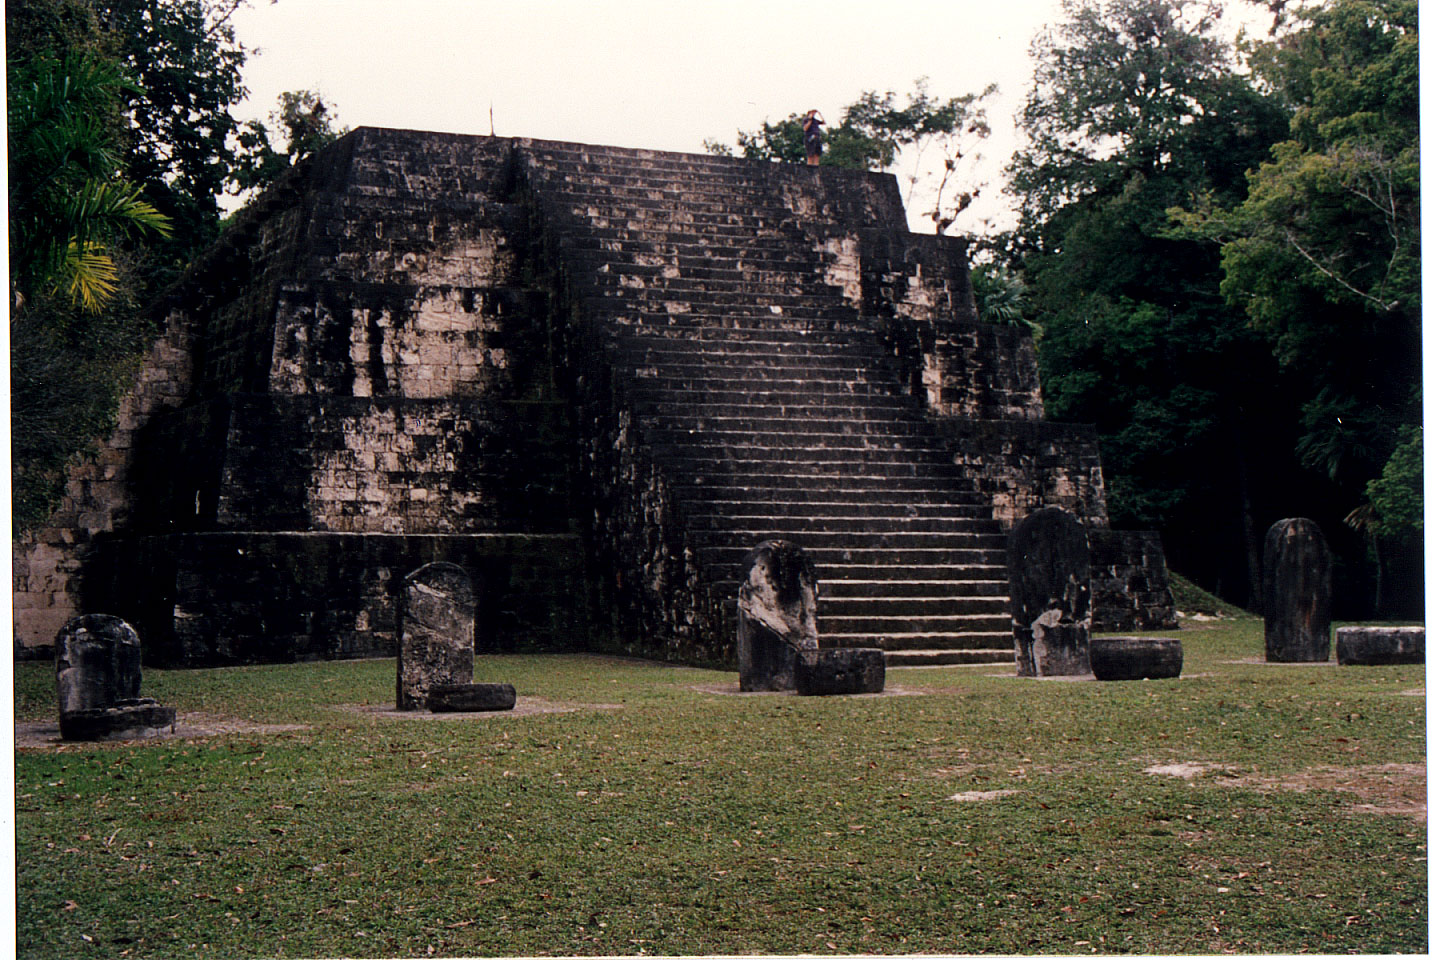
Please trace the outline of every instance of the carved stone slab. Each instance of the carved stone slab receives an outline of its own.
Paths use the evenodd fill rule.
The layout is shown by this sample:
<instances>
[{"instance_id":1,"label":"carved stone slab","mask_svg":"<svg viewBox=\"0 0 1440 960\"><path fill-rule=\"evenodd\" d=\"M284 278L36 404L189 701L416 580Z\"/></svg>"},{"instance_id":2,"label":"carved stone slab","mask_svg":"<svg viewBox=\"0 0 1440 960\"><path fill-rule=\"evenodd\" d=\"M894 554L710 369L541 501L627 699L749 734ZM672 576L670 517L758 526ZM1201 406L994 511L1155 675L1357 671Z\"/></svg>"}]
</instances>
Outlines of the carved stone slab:
<instances>
[{"instance_id":1,"label":"carved stone slab","mask_svg":"<svg viewBox=\"0 0 1440 960\"><path fill-rule=\"evenodd\" d=\"M1425 627L1421 626L1403 627L1341 627L1336 629L1335 646L1336 658L1339 665L1368 665L1423 664L1425 660Z\"/></svg>"},{"instance_id":2,"label":"carved stone slab","mask_svg":"<svg viewBox=\"0 0 1440 960\"><path fill-rule=\"evenodd\" d=\"M1101 637L1090 639L1089 654L1092 670L1097 680L1107 681L1114 680L1165 679L1180 677L1183 662L1183 648L1178 638L1124 637Z\"/></svg>"},{"instance_id":3,"label":"carved stone slab","mask_svg":"<svg viewBox=\"0 0 1440 960\"><path fill-rule=\"evenodd\" d=\"M1020 676L1068 676L1090 674L1089 647L1090 615L1090 553L1085 529L1074 516L1059 508L1043 508L1024 518L1011 533L1007 556L1017 672Z\"/></svg>"},{"instance_id":4,"label":"carved stone slab","mask_svg":"<svg viewBox=\"0 0 1440 960\"><path fill-rule=\"evenodd\" d=\"M61 737L67 740L127 739L152 736L175 724L175 710L139 695L141 680L141 642L135 630L121 618L102 614L91 614L69 620L57 634L55 645L56 680Z\"/></svg>"},{"instance_id":5,"label":"carved stone slab","mask_svg":"<svg viewBox=\"0 0 1440 960\"><path fill-rule=\"evenodd\" d=\"M883 692L885 680L885 656L883 650L872 648L832 648L819 650L813 664L801 659L797 667L797 692L802 696L877 693Z\"/></svg>"},{"instance_id":6,"label":"carved stone slab","mask_svg":"<svg viewBox=\"0 0 1440 960\"><path fill-rule=\"evenodd\" d=\"M1273 662L1318 662L1328 660L1330 649L1332 571L1331 553L1317 523L1305 518L1292 518L1279 521L1270 527L1265 539L1262 587L1265 634L1266 660Z\"/></svg>"},{"instance_id":7,"label":"carved stone slab","mask_svg":"<svg viewBox=\"0 0 1440 960\"><path fill-rule=\"evenodd\" d=\"M774 540L761 542L747 555L738 600L737 650L741 691L795 690L797 665L803 658L813 662L818 652L818 636L815 613L816 570L813 563L801 548L787 541Z\"/></svg>"},{"instance_id":8,"label":"carved stone slab","mask_svg":"<svg viewBox=\"0 0 1440 960\"><path fill-rule=\"evenodd\" d=\"M476 600L470 577L463 568L453 563L439 562L425 565L409 574L404 580L399 621L396 706L398 710L417 710L425 707L430 687L440 684L468 684L472 681L474 665L474 624Z\"/></svg>"}]
</instances>

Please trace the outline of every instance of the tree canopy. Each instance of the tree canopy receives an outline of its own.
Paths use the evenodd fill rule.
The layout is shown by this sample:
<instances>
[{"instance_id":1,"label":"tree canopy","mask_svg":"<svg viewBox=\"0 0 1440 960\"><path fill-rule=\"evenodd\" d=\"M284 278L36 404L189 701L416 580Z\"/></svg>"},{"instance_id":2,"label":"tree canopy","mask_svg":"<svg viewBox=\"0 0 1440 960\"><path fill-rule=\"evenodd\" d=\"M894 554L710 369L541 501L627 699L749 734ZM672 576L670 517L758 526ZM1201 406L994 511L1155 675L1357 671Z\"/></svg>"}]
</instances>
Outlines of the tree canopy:
<instances>
[{"instance_id":1,"label":"tree canopy","mask_svg":"<svg viewBox=\"0 0 1440 960\"><path fill-rule=\"evenodd\" d=\"M1039 350L1048 410L1057 418L1097 423L1116 525L1159 527L1176 568L1235 602L1253 604L1258 586L1259 538L1267 524L1286 515L1315 515L1336 547L1344 579L1363 582L1365 544L1349 535L1344 517L1378 516L1376 497L1386 503L1392 540L1398 511L1418 502L1395 491L1417 477L1406 425L1419 429L1417 40L1413 2L1344 0L1282 13L1273 35L1237 47L1219 38L1219 4L1192 0L1066 0L1065 19L1035 39L1036 75L1020 118L1027 142L1010 164L1008 188L1020 202L1021 226L1003 247L1022 274L1045 332ZM1372 540L1370 550L1395 554L1397 546ZM1382 471L1398 455L1387 485Z\"/></svg>"},{"instance_id":2,"label":"tree canopy","mask_svg":"<svg viewBox=\"0 0 1440 960\"><path fill-rule=\"evenodd\" d=\"M905 152L913 157L911 169L904 177L907 187L907 202L920 195L937 232L944 234L978 195L980 185L972 179L979 144L992 132L986 116L986 101L998 91L994 83L979 93L943 99L930 94L927 81L921 77L902 103L894 91L865 91L842 111L840 123L826 128L820 165L881 171L893 168ZM794 113L776 124L765 120L757 131L738 131L736 145L745 158L797 163L806 160L800 114ZM708 153L734 156L734 148L711 139L704 141Z\"/></svg>"}]
</instances>

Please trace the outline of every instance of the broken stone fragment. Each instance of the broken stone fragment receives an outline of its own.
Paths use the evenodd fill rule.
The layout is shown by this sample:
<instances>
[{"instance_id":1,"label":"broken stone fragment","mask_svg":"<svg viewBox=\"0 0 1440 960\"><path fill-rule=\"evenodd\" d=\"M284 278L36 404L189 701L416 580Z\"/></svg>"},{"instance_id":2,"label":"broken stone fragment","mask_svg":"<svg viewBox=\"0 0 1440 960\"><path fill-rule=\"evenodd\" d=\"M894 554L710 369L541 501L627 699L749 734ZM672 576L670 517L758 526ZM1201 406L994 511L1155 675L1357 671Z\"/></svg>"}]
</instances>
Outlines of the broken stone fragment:
<instances>
[{"instance_id":1,"label":"broken stone fragment","mask_svg":"<svg viewBox=\"0 0 1440 960\"><path fill-rule=\"evenodd\" d=\"M872 648L831 648L818 651L813 663L802 659L796 667L797 691L802 696L877 693L883 692L885 680L885 658L883 650Z\"/></svg>"},{"instance_id":2,"label":"broken stone fragment","mask_svg":"<svg viewBox=\"0 0 1440 960\"><path fill-rule=\"evenodd\" d=\"M1332 565L1330 550L1317 523L1304 517L1280 520L1270 528L1265 538L1262 589L1264 617L1266 660L1273 662L1322 662L1329 659L1330 648Z\"/></svg>"},{"instance_id":3,"label":"broken stone fragment","mask_svg":"<svg viewBox=\"0 0 1440 960\"><path fill-rule=\"evenodd\" d=\"M449 683L431 685L425 706L432 712L468 712L509 710L514 708L516 701L516 693L513 685L506 683L466 683L460 684Z\"/></svg>"},{"instance_id":4,"label":"broken stone fragment","mask_svg":"<svg viewBox=\"0 0 1440 960\"><path fill-rule=\"evenodd\" d=\"M1336 629L1335 644L1336 659L1339 665L1368 665L1423 664L1425 660L1425 626L1408 626L1404 627L1341 627Z\"/></svg>"},{"instance_id":5,"label":"broken stone fragment","mask_svg":"<svg viewBox=\"0 0 1440 960\"><path fill-rule=\"evenodd\" d=\"M1011 532L1007 555L1017 676L1080 676L1091 672L1089 653L1090 609L1090 551L1084 527L1073 515L1059 508L1044 508L1029 515Z\"/></svg>"},{"instance_id":6,"label":"broken stone fragment","mask_svg":"<svg viewBox=\"0 0 1440 960\"><path fill-rule=\"evenodd\" d=\"M474 627L476 600L470 577L463 568L449 562L435 562L421 567L405 577L399 616L396 709L406 711L425 708L430 688L442 684L469 684L473 676L474 650Z\"/></svg>"},{"instance_id":7,"label":"broken stone fragment","mask_svg":"<svg viewBox=\"0 0 1440 960\"><path fill-rule=\"evenodd\" d=\"M802 659L813 664L819 651L815 612L816 571L813 563L801 548L787 541L772 540L760 543L746 557L738 601L737 650L741 691L796 690L797 666Z\"/></svg>"},{"instance_id":8,"label":"broken stone fragment","mask_svg":"<svg viewBox=\"0 0 1440 960\"><path fill-rule=\"evenodd\" d=\"M120 618L102 614L91 614L69 620L57 635L55 643L56 682L61 736L67 740L127 739L153 736L175 724L175 710L139 696L141 680L141 642L134 628Z\"/></svg>"}]
</instances>

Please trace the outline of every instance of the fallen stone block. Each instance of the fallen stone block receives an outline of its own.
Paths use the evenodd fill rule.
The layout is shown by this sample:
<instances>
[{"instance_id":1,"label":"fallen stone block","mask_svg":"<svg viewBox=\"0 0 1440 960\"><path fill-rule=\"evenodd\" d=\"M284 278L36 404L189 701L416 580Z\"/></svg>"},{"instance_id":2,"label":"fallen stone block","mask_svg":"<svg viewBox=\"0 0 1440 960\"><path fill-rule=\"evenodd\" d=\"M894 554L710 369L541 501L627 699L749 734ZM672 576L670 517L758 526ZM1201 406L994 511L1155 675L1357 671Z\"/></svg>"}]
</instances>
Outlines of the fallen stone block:
<instances>
[{"instance_id":1,"label":"fallen stone block","mask_svg":"<svg viewBox=\"0 0 1440 960\"><path fill-rule=\"evenodd\" d=\"M869 693L883 692L885 680L885 660L884 651L872 648L832 648L818 651L813 662L803 659L797 664L796 687L798 694L805 696Z\"/></svg>"},{"instance_id":2,"label":"fallen stone block","mask_svg":"<svg viewBox=\"0 0 1440 960\"><path fill-rule=\"evenodd\" d=\"M1104 681L1174 678L1180 676L1183 663L1182 643L1175 638L1125 637L1092 638L1089 645L1090 664L1096 679Z\"/></svg>"},{"instance_id":3,"label":"fallen stone block","mask_svg":"<svg viewBox=\"0 0 1440 960\"><path fill-rule=\"evenodd\" d=\"M1405 627L1341 627L1336 629L1335 646L1336 658L1339 665L1370 665L1423 664L1425 660L1425 626Z\"/></svg>"},{"instance_id":4,"label":"fallen stone block","mask_svg":"<svg viewBox=\"0 0 1440 960\"><path fill-rule=\"evenodd\" d=\"M437 713L460 712L499 711L513 709L516 702L516 693L513 685L506 683L433 684L429 689L426 705L429 710Z\"/></svg>"}]
</instances>

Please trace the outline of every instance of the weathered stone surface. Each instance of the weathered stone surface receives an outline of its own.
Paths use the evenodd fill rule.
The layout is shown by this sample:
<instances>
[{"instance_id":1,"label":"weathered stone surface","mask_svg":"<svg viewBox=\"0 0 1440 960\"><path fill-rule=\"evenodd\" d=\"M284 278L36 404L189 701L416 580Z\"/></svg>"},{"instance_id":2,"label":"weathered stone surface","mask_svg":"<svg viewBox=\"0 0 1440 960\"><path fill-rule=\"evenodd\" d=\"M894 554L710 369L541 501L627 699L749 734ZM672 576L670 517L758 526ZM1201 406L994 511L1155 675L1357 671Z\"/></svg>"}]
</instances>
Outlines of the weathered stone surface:
<instances>
[{"instance_id":1,"label":"weathered stone surface","mask_svg":"<svg viewBox=\"0 0 1440 960\"><path fill-rule=\"evenodd\" d=\"M59 725L62 739L77 741L95 741L154 738L175 726L176 709L161 705L153 698L136 698L106 708L82 710L61 714Z\"/></svg>"},{"instance_id":2,"label":"weathered stone surface","mask_svg":"<svg viewBox=\"0 0 1440 960\"><path fill-rule=\"evenodd\" d=\"M1168 571L1159 533L1154 531L1118 531L1089 528L1087 532L1091 554L1091 588L1092 630L1111 633L1179 629L1179 616L1169 584Z\"/></svg>"},{"instance_id":3,"label":"weathered stone surface","mask_svg":"<svg viewBox=\"0 0 1440 960\"><path fill-rule=\"evenodd\" d=\"M1088 653L1090 622L1090 569L1089 548L1085 530L1072 514L1057 508L1046 508L1031 514L1012 531L1008 547L1010 595L1018 676L1055 676L1082 675L1091 672Z\"/></svg>"},{"instance_id":4,"label":"weathered stone surface","mask_svg":"<svg viewBox=\"0 0 1440 960\"><path fill-rule=\"evenodd\" d=\"M1180 676L1183 663L1183 650L1179 638L1123 637L1091 637L1089 645L1090 664L1096 678L1101 681L1175 678Z\"/></svg>"},{"instance_id":5,"label":"weathered stone surface","mask_svg":"<svg viewBox=\"0 0 1440 960\"><path fill-rule=\"evenodd\" d=\"M103 614L91 614L71 619L55 637L56 677L59 709L62 714L111 707L123 701L138 698L141 684L141 643L136 631L121 618Z\"/></svg>"},{"instance_id":6,"label":"weathered stone surface","mask_svg":"<svg viewBox=\"0 0 1440 960\"><path fill-rule=\"evenodd\" d=\"M812 663L802 658L797 664L796 677L796 689L801 696L876 693L883 692L885 680L885 658L883 650L872 648L828 648L819 651Z\"/></svg>"},{"instance_id":7,"label":"weathered stone surface","mask_svg":"<svg viewBox=\"0 0 1440 960\"><path fill-rule=\"evenodd\" d=\"M745 576L739 589L737 641L741 689L745 691L770 690L792 690L796 688L798 663L802 658L813 662L818 652L818 636L815 614L816 571L814 565L802 549L786 541L764 541L751 551L744 564Z\"/></svg>"},{"instance_id":8,"label":"weathered stone surface","mask_svg":"<svg viewBox=\"0 0 1440 960\"><path fill-rule=\"evenodd\" d=\"M802 542L829 578L855 589L825 591L816 614L854 645L878 646L898 634L967 656L1006 657L1011 633L1004 591L973 588L1004 579L1003 535L1013 521L1038 505L1064 505L1091 527L1105 526L1104 487L1093 430L1044 423L1033 344L1025 331L978 322L965 240L911 234L894 176L553 141L361 128L304 162L248 207L161 306L166 330L96 461L72 471L64 508L42 532L15 545L15 633L22 645L48 641L80 596L128 618L144 633L150 661L191 666L377 655L396 652L395 578L427 561L458 560L486 585L486 629L558 650L592 642L665 659L733 662L737 633L733 587L748 546L759 535ZM567 560L532 578L554 554L530 534L571 535L593 580L583 585ZM459 537L515 534L515 580L506 555L483 568ZM989 500L990 516L974 515L976 490Z\"/></svg>"},{"instance_id":9,"label":"weathered stone surface","mask_svg":"<svg viewBox=\"0 0 1440 960\"><path fill-rule=\"evenodd\" d=\"M1336 659L1339 665L1368 665L1421 664L1425 663L1425 626L1391 627L1340 627L1336 629L1335 638Z\"/></svg>"},{"instance_id":10,"label":"weathered stone surface","mask_svg":"<svg viewBox=\"0 0 1440 960\"><path fill-rule=\"evenodd\" d=\"M513 685L506 683L446 683L433 685L429 688L426 705L431 712L472 712L510 710L516 705L516 693Z\"/></svg>"},{"instance_id":11,"label":"weathered stone surface","mask_svg":"<svg viewBox=\"0 0 1440 960\"><path fill-rule=\"evenodd\" d=\"M61 735L66 740L99 740L147 736L174 724L176 712L152 699L139 697L141 678L141 642L135 630L121 618L94 613L72 619L58 632L55 642L56 679Z\"/></svg>"},{"instance_id":12,"label":"weathered stone surface","mask_svg":"<svg viewBox=\"0 0 1440 960\"><path fill-rule=\"evenodd\" d=\"M397 710L414 710L424 708L431 687L443 684L469 684L473 675L476 598L469 574L454 563L438 562L425 565L406 576L403 587L403 605L400 617L400 645L397 667Z\"/></svg>"},{"instance_id":13,"label":"weathered stone surface","mask_svg":"<svg viewBox=\"0 0 1440 960\"><path fill-rule=\"evenodd\" d=\"M1267 662L1319 662L1329 659L1331 618L1332 566L1330 551L1318 524L1306 518L1290 518L1276 522L1268 531L1265 539L1262 590Z\"/></svg>"}]
</instances>

